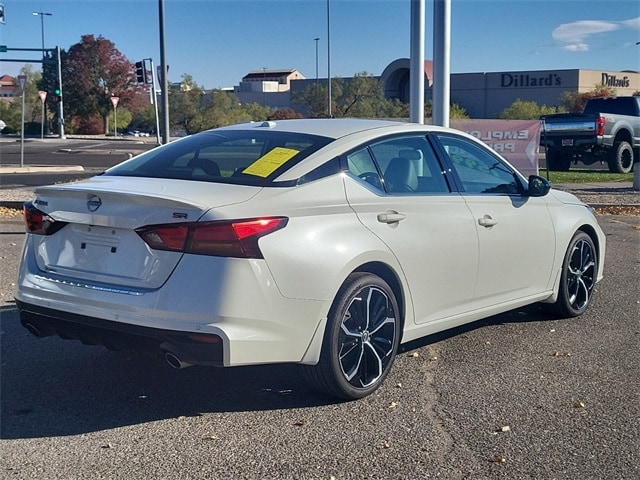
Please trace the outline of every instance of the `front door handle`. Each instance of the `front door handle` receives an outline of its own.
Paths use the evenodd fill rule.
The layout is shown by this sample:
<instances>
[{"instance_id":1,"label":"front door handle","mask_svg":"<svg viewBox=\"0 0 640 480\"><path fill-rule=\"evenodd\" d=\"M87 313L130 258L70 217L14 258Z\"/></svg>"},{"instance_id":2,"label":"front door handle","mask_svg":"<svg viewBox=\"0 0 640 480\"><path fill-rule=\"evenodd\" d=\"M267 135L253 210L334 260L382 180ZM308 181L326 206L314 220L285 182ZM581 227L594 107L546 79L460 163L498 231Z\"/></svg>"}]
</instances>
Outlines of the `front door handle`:
<instances>
[{"instance_id":1,"label":"front door handle","mask_svg":"<svg viewBox=\"0 0 640 480\"><path fill-rule=\"evenodd\" d=\"M404 214L399 213L395 211L386 211L388 212L381 213L377 215L377 220L382 223L390 224L397 223L406 218Z\"/></svg>"},{"instance_id":2,"label":"front door handle","mask_svg":"<svg viewBox=\"0 0 640 480\"><path fill-rule=\"evenodd\" d=\"M482 218L478 219L478 224L484 227L489 228L495 226L498 222L495 220L489 215L484 215Z\"/></svg>"}]
</instances>

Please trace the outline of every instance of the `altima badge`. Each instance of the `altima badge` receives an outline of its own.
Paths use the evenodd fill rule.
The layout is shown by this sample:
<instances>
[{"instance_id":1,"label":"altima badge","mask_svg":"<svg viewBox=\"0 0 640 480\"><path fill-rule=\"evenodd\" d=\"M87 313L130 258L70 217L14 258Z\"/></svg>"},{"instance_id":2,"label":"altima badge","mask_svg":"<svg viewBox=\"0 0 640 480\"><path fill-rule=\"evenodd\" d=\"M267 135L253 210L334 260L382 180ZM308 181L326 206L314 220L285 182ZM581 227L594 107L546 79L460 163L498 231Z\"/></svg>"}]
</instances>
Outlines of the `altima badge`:
<instances>
[{"instance_id":1,"label":"altima badge","mask_svg":"<svg viewBox=\"0 0 640 480\"><path fill-rule=\"evenodd\" d=\"M90 212L94 212L98 210L102 204L101 198L96 195L92 195L88 200L87 203L87 207Z\"/></svg>"}]
</instances>

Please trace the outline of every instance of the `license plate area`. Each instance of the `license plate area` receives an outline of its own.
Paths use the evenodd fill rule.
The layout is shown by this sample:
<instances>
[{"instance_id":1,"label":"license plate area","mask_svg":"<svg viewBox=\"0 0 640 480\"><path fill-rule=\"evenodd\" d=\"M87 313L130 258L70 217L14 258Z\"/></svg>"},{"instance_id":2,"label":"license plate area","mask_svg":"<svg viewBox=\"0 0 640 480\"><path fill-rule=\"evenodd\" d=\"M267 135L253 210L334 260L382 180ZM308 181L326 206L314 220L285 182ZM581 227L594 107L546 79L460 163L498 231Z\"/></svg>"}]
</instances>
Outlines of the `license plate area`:
<instances>
[{"instance_id":1,"label":"license plate area","mask_svg":"<svg viewBox=\"0 0 640 480\"><path fill-rule=\"evenodd\" d=\"M562 139L562 146L565 147L570 147L574 146L574 139L570 138L568 139Z\"/></svg>"}]
</instances>

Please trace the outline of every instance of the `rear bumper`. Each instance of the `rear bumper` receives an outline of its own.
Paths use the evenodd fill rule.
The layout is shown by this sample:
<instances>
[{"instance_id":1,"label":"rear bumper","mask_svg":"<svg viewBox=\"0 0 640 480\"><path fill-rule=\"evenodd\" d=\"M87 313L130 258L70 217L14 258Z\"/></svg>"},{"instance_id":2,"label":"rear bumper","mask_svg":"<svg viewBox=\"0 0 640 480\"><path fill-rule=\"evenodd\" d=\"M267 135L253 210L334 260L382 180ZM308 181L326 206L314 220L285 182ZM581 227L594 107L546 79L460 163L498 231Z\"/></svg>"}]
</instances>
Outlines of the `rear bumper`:
<instances>
[{"instance_id":1,"label":"rear bumper","mask_svg":"<svg viewBox=\"0 0 640 480\"><path fill-rule=\"evenodd\" d=\"M128 351L165 355L170 354L185 364L216 366L223 366L224 350L223 341L219 336L212 334L196 334L121 323L42 307L16 300L22 325L33 334L39 337L56 335L63 339L78 340L87 345L102 345L111 350Z\"/></svg>"}]
</instances>

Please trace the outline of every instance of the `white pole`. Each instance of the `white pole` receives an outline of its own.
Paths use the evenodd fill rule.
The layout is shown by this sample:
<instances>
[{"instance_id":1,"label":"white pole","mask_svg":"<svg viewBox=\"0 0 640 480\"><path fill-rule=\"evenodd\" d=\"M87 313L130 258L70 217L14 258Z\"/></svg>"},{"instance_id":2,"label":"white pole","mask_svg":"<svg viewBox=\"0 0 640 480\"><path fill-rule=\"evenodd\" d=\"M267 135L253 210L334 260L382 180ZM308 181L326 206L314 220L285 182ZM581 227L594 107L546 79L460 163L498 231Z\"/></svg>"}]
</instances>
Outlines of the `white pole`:
<instances>
[{"instance_id":1,"label":"white pole","mask_svg":"<svg viewBox=\"0 0 640 480\"><path fill-rule=\"evenodd\" d=\"M450 34L451 12L451 0L434 0L434 72L433 95L433 124L447 127L449 126L450 106Z\"/></svg>"},{"instance_id":2,"label":"white pole","mask_svg":"<svg viewBox=\"0 0 640 480\"><path fill-rule=\"evenodd\" d=\"M416 123L424 124L424 80L425 74L424 70L425 16L425 0L411 0L411 27L410 72L410 121Z\"/></svg>"}]
</instances>

